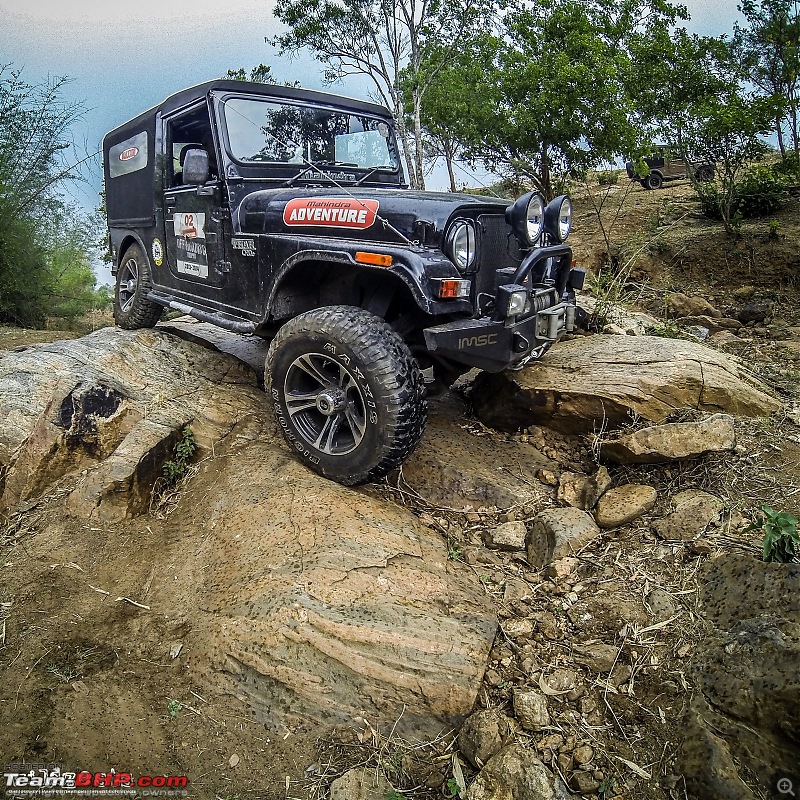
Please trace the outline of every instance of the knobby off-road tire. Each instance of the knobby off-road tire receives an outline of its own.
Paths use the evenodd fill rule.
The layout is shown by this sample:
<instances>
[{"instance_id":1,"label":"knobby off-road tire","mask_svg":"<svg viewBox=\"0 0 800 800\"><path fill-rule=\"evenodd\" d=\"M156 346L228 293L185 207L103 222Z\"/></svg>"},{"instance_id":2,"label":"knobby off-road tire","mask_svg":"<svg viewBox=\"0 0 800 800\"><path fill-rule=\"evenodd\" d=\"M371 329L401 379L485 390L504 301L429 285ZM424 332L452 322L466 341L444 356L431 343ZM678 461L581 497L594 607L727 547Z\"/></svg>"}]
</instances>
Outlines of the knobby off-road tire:
<instances>
[{"instance_id":1,"label":"knobby off-road tire","mask_svg":"<svg viewBox=\"0 0 800 800\"><path fill-rule=\"evenodd\" d=\"M427 407L423 375L405 343L383 320L364 310L349 306L331 306L302 314L284 325L271 344L266 360L265 385L283 434L291 448L303 463L321 475L346 485L354 485L376 480L403 462L418 444L425 426Z\"/></svg>"},{"instance_id":2,"label":"knobby off-road tire","mask_svg":"<svg viewBox=\"0 0 800 800\"><path fill-rule=\"evenodd\" d=\"M124 253L117 274L114 304L114 317L117 325L129 330L152 327L159 321L164 307L145 298L152 285L151 268L147 257L138 244L132 244Z\"/></svg>"}]
</instances>

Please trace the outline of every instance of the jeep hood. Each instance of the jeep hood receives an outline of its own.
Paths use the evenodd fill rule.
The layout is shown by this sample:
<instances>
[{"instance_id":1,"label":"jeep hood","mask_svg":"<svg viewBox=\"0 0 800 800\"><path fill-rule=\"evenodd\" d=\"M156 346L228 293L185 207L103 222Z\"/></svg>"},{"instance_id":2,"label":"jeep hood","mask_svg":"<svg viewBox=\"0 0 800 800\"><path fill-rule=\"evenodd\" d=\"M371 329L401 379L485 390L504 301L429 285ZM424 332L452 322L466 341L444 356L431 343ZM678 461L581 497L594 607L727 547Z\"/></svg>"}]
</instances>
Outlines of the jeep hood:
<instances>
[{"instance_id":1,"label":"jeep hood","mask_svg":"<svg viewBox=\"0 0 800 800\"><path fill-rule=\"evenodd\" d=\"M441 246L444 231L450 219L456 216L476 217L482 214L501 215L510 201L467 194L367 187L355 187L342 190L334 186L313 188L289 187L257 190L245 195L234 209L233 218L241 233L300 234L399 243L402 239L384 220L410 240L420 241L429 246Z\"/></svg>"}]
</instances>

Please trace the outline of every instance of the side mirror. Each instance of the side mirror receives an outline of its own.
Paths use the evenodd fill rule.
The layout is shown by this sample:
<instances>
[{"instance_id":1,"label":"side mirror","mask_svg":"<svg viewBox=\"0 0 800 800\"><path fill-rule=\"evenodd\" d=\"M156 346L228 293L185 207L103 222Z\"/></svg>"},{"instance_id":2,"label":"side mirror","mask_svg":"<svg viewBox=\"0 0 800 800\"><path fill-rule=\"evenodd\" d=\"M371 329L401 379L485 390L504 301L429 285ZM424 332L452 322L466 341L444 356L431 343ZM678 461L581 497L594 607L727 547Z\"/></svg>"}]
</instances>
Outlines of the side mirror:
<instances>
[{"instance_id":1,"label":"side mirror","mask_svg":"<svg viewBox=\"0 0 800 800\"><path fill-rule=\"evenodd\" d=\"M209 157L207 151L202 149L191 149L186 152L183 166L182 181L183 185L191 185L200 186L204 184L209 180L210 174Z\"/></svg>"}]
</instances>

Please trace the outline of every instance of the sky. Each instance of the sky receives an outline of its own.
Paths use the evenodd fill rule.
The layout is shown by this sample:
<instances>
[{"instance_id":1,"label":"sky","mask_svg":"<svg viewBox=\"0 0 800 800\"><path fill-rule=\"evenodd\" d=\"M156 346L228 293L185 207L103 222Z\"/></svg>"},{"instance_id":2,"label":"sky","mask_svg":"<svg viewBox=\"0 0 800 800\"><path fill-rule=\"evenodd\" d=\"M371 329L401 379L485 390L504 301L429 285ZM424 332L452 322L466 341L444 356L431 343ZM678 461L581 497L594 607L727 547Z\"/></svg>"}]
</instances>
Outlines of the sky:
<instances>
[{"instance_id":1,"label":"sky","mask_svg":"<svg viewBox=\"0 0 800 800\"><path fill-rule=\"evenodd\" d=\"M268 64L277 80L298 80L307 88L321 88L354 97L369 98L369 83L355 78L330 88L323 85L320 65L307 53L292 59L281 57L264 39L279 33L280 25L273 17L271 0L193 0L189 3L170 3L166 0L139 0L123 3L113 0L0 0L0 16L4 28L0 45L0 63L23 67L23 79L36 83L53 76L67 76L72 80L63 93L64 100L83 103L87 111L73 131L76 141L90 152L100 149L103 134L180 89L225 75L228 69ZM737 12L737 0L684 0L692 16L689 29L702 34L715 35L731 31ZM96 207L101 183L99 160L87 176L88 182L70 190L77 202L87 210ZM446 171L439 167L430 178L428 189L446 189ZM110 272L99 270L100 281L111 282ZM470 181L468 175L460 171L456 179Z\"/></svg>"}]
</instances>

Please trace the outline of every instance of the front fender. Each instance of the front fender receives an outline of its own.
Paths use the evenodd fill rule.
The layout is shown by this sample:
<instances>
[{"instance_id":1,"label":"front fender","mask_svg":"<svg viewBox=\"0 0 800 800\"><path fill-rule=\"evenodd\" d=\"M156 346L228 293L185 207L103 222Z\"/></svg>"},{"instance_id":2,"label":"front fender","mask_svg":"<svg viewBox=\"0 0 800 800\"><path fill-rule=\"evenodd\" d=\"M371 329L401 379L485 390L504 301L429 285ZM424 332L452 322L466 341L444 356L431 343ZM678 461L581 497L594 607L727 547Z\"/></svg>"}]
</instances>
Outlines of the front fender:
<instances>
[{"instance_id":1,"label":"front fender","mask_svg":"<svg viewBox=\"0 0 800 800\"><path fill-rule=\"evenodd\" d=\"M273 300L283 280L298 265L309 262L327 262L347 265L355 269L391 275L400 280L406 285L419 308L429 315L460 313L472 314L473 309L470 301L465 299L439 300L434 297L434 279L462 277L450 260L437 250L424 248L414 249L406 247L362 242L354 243L343 243L342 249L332 249L330 238L314 247L315 243L293 254L283 262L275 274L268 300L268 308L272 307ZM376 252L392 257L392 264L389 268L356 262L355 254L362 251Z\"/></svg>"}]
</instances>

